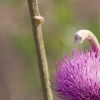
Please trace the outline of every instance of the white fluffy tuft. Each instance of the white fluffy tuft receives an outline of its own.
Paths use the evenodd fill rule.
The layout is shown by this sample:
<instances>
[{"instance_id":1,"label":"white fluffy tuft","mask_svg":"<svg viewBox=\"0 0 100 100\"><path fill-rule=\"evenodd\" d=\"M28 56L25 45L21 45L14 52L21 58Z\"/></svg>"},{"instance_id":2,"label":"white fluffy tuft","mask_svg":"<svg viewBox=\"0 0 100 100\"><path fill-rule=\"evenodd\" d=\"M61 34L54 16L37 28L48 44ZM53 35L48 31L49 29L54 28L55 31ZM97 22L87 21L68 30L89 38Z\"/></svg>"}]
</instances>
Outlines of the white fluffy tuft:
<instances>
[{"instance_id":1,"label":"white fluffy tuft","mask_svg":"<svg viewBox=\"0 0 100 100\"><path fill-rule=\"evenodd\" d=\"M90 34L94 34L90 31L88 30L80 30L76 32L74 36L74 39L75 43L82 43L84 40L89 38Z\"/></svg>"}]
</instances>

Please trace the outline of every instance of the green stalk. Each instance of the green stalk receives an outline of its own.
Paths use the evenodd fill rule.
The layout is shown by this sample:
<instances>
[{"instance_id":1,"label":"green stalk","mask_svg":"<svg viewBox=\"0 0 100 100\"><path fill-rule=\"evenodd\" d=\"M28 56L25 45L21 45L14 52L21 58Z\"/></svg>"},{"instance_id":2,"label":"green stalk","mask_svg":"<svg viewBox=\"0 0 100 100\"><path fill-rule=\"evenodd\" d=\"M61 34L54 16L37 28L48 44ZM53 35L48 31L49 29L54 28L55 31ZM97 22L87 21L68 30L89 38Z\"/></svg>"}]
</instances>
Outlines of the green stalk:
<instances>
[{"instance_id":1,"label":"green stalk","mask_svg":"<svg viewBox=\"0 0 100 100\"><path fill-rule=\"evenodd\" d=\"M43 17L41 17L39 13L38 2L37 0L28 0L29 9L31 17L33 32L35 44L37 53L38 62L39 66L39 70L42 84L43 92L44 96L44 100L53 100L52 89L51 91L50 83L49 78L50 80L49 75L47 60L45 51L43 38L41 24L44 20Z\"/></svg>"}]
</instances>

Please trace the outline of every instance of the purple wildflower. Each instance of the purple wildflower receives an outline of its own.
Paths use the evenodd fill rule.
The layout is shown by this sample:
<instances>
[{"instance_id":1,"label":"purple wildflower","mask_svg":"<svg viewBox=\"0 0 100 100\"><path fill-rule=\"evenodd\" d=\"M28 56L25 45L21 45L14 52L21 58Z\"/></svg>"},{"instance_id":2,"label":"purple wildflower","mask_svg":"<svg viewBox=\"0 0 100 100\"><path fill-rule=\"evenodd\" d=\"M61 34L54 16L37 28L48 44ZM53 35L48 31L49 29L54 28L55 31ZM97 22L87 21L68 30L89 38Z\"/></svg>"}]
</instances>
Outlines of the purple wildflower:
<instances>
[{"instance_id":1,"label":"purple wildflower","mask_svg":"<svg viewBox=\"0 0 100 100\"><path fill-rule=\"evenodd\" d=\"M100 56L99 54L97 55L98 51L99 52L99 48L95 49L93 47L91 51L84 52L80 51L76 52L75 50L71 58L68 58L67 56L62 60L58 62L58 67L55 75L56 79L56 83L55 81L56 87L56 91L58 95L61 99L62 100L100 100ZM93 44L92 46L94 47Z\"/></svg>"}]
</instances>

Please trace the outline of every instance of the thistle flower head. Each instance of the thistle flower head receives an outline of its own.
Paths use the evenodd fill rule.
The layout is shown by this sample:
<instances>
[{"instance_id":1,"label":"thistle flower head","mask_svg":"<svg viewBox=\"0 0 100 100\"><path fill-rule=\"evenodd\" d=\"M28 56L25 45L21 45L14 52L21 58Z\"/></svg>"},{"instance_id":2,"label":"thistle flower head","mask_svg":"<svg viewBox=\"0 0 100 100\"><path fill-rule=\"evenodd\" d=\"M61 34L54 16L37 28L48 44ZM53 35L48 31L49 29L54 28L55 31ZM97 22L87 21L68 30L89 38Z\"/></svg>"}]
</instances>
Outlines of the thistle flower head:
<instances>
[{"instance_id":1,"label":"thistle flower head","mask_svg":"<svg viewBox=\"0 0 100 100\"><path fill-rule=\"evenodd\" d=\"M56 91L58 95L61 99L62 100L100 100L100 57L99 53L96 57L97 52L92 49L92 50L85 52L84 52L81 50L77 52L75 50L72 54L72 56L73 57L69 58L66 56L65 56L62 61L61 59L58 63L58 67L55 75L56 79L56 83L55 81L56 87Z\"/></svg>"}]
</instances>

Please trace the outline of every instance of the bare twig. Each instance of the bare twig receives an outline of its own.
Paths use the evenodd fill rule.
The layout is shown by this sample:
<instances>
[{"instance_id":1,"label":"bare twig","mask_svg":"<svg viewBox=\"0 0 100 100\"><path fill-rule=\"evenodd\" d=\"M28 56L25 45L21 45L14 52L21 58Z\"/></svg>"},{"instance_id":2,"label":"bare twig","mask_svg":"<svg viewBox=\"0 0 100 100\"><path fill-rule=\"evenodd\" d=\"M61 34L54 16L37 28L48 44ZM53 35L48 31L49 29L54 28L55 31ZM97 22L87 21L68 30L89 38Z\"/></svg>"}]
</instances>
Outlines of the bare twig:
<instances>
[{"instance_id":1,"label":"bare twig","mask_svg":"<svg viewBox=\"0 0 100 100\"><path fill-rule=\"evenodd\" d=\"M39 68L42 84L44 96L44 99L47 100L53 100L52 92L50 86L49 76L48 67L46 56L44 45L44 43L42 33L41 23L45 22L44 21L44 19L41 15L40 17L39 11L38 4L37 0L28 0L28 3L31 17L33 32L35 42L36 48L38 59Z\"/></svg>"}]
</instances>

